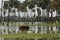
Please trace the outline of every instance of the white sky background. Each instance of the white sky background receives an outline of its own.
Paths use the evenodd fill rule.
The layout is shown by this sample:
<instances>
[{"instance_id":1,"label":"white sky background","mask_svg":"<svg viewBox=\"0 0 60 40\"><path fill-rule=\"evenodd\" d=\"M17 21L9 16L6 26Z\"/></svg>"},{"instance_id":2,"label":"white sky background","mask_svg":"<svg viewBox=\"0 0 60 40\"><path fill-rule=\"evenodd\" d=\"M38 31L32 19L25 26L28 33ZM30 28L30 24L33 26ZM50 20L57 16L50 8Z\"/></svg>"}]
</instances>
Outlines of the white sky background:
<instances>
[{"instance_id":1,"label":"white sky background","mask_svg":"<svg viewBox=\"0 0 60 40\"><path fill-rule=\"evenodd\" d=\"M31 16L35 13L31 13L31 9L29 12L28 10L28 15ZM56 15L56 11L53 12L53 17L57 16ZM1 4L2 0L0 0L0 7L1 9ZM25 0L18 0L22 2ZM23 13L19 14L21 15L22 18ZM9 0L5 0L3 1L7 1ZM18 15L18 13L15 14ZM50 14L49 12L50 16L52 15ZM43 14L42 10L41 11ZM45 14L46 16L46 11ZM6 15L7 15L7 14L6 13Z\"/></svg>"},{"instance_id":2,"label":"white sky background","mask_svg":"<svg viewBox=\"0 0 60 40\"><path fill-rule=\"evenodd\" d=\"M0 9L1 7L1 0L0 1Z\"/></svg>"}]
</instances>

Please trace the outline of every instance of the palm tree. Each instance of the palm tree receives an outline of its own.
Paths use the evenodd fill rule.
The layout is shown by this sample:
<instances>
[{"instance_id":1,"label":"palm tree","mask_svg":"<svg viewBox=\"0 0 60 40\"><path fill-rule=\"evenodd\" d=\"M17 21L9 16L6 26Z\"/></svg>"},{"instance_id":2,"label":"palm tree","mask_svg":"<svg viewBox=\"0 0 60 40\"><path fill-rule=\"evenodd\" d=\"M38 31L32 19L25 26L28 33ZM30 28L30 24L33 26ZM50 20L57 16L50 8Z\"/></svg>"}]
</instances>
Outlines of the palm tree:
<instances>
[{"instance_id":1,"label":"palm tree","mask_svg":"<svg viewBox=\"0 0 60 40\"><path fill-rule=\"evenodd\" d=\"M21 9L21 12L25 13L23 15L26 22L26 15L27 9L25 5L24 4L23 2Z\"/></svg>"},{"instance_id":2,"label":"palm tree","mask_svg":"<svg viewBox=\"0 0 60 40\"><path fill-rule=\"evenodd\" d=\"M50 4L51 12L51 20L52 22L53 12L55 10L56 2L55 0L52 0Z\"/></svg>"},{"instance_id":3,"label":"palm tree","mask_svg":"<svg viewBox=\"0 0 60 40\"><path fill-rule=\"evenodd\" d=\"M32 10L35 6L36 3L35 0L30 0L28 6L29 9L31 9L31 16L32 14L33 11ZM34 18L32 19L32 23L35 21L33 20Z\"/></svg>"},{"instance_id":4,"label":"palm tree","mask_svg":"<svg viewBox=\"0 0 60 40\"><path fill-rule=\"evenodd\" d=\"M20 3L16 0L8 0L10 1L5 1L4 3L4 7L3 7L5 10L8 9L8 19L7 23L8 29L8 34L9 32L9 24L10 16L11 8L15 7L16 8L18 4L16 3Z\"/></svg>"},{"instance_id":5,"label":"palm tree","mask_svg":"<svg viewBox=\"0 0 60 40\"><path fill-rule=\"evenodd\" d=\"M36 3L37 1L37 6L43 9L43 10L46 9L47 9L47 15L49 18L49 11L50 9L49 8L50 0L37 0Z\"/></svg>"},{"instance_id":6,"label":"palm tree","mask_svg":"<svg viewBox=\"0 0 60 40\"><path fill-rule=\"evenodd\" d=\"M44 0L43 2L45 5L45 9L47 9L47 17L49 23L49 17L50 5L50 0Z\"/></svg>"},{"instance_id":7,"label":"palm tree","mask_svg":"<svg viewBox=\"0 0 60 40\"><path fill-rule=\"evenodd\" d=\"M5 23L5 18L6 10L3 10L4 21Z\"/></svg>"},{"instance_id":8,"label":"palm tree","mask_svg":"<svg viewBox=\"0 0 60 40\"><path fill-rule=\"evenodd\" d=\"M51 19L52 17L52 12L56 10L56 11L58 14L58 10L60 6L58 5L60 5L60 1L58 0L52 0L50 5L51 7ZM57 17L57 13L56 15ZM56 20L57 20L57 19L56 18Z\"/></svg>"},{"instance_id":9,"label":"palm tree","mask_svg":"<svg viewBox=\"0 0 60 40\"><path fill-rule=\"evenodd\" d=\"M18 7L17 13L18 11L19 20L20 22L20 7Z\"/></svg>"}]
</instances>

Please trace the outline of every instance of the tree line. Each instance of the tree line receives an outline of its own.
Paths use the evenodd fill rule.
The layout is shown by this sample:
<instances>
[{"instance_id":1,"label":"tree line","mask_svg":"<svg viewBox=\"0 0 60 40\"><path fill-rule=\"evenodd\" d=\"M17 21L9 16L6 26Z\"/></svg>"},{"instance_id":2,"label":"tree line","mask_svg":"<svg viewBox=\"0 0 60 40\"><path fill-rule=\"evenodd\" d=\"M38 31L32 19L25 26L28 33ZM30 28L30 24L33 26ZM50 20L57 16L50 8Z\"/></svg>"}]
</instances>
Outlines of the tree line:
<instances>
[{"instance_id":1,"label":"tree line","mask_svg":"<svg viewBox=\"0 0 60 40\"><path fill-rule=\"evenodd\" d=\"M3 13L4 17L0 16L1 21L0 19L1 22L2 20L5 21L3 20L8 21L6 20L12 21L38 21L51 22L55 22L60 20L59 16L57 16L58 13L59 15L60 11L60 5L59 7L60 3L60 0L25 0L23 3L17 0L11 0L7 1L4 1L3 9ZM25 17L20 17L20 12L24 13L22 12L24 12L25 15L28 11L29 8L31 10L31 14L33 11L35 13L33 17L30 18L27 14L27 18ZM40 9L41 7L43 11L45 8L47 12L45 13L47 14L45 18L44 14L42 17L41 14L42 14ZM16 9L12 10L12 8L16 8L18 13L18 17L16 16L15 15L16 15L15 10ZM56 16L57 17L53 17L53 12L56 11ZM8 16L7 17L5 16L6 12L7 9L8 11ZM14 16L10 16L11 11L14 15ZM49 11L51 13L51 17L49 17ZM37 10L37 14L38 16L35 15L36 13ZM38 8L36 8L37 5ZM35 8L37 9L34 9ZM2 15L2 12L1 13ZM24 20L24 19L25 19L26 20Z\"/></svg>"}]
</instances>

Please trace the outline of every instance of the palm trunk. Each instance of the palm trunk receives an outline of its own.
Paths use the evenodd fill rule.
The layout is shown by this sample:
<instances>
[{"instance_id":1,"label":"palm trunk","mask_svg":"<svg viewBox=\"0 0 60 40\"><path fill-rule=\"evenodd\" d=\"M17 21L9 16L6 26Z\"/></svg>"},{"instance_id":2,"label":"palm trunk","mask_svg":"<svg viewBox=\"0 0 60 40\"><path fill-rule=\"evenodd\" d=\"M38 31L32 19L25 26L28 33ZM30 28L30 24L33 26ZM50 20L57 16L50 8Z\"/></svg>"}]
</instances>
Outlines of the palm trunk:
<instances>
[{"instance_id":1,"label":"palm trunk","mask_svg":"<svg viewBox=\"0 0 60 40\"><path fill-rule=\"evenodd\" d=\"M57 18L58 14L58 10L56 10L56 16ZM59 22L57 19L56 17L56 23L58 24Z\"/></svg>"},{"instance_id":2,"label":"palm trunk","mask_svg":"<svg viewBox=\"0 0 60 40\"><path fill-rule=\"evenodd\" d=\"M53 14L53 10L51 8L51 23L53 20L52 21Z\"/></svg>"},{"instance_id":3,"label":"palm trunk","mask_svg":"<svg viewBox=\"0 0 60 40\"><path fill-rule=\"evenodd\" d=\"M8 16L7 23L8 33L9 35L9 22L10 14L9 16L10 11L9 4L8 2Z\"/></svg>"},{"instance_id":4,"label":"palm trunk","mask_svg":"<svg viewBox=\"0 0 60 40\"><path fill-rule=\"evenodd\" d=\"M27 15L26 13L27 19L27 24L29 24L29 20L28 11L28 5L27 8Z\"/></svg>"},{"instance_id":5,"label":"palm trunk","mask_svg":"<svg viewBox=\"0 0 60 40\"><path fill-rule=\"evenodd\" d=\"M4 14L4 20L3 20L5 23L5 11ZM3 23L3 25L4 25L4 24Z\"/></svg>"},{"instance_id":6,"label":"palm trunk","mask_svg":"<svg viewBox=\"0 0 60 40\"><path fill-rule=\"evenodd\" d=\"M47 23L49 23L49 8L47 6Z\"/></svg>"},{"instance_id":7,"label":"palm trunk","mask_svg":"<svg viewBox=\"0 0 60 40\"><path fill-rule=\"evenodd\" d=\"M20 22L20 11L18 9L19 20Z\"/></svg>"},{"instance_id":8,"label":"palm trunk","mask_svg":"<svg viewBox=\"0 0 60 40\"><path fill-rule=\"evenodd\" d=\"M9 35L9 12L8 14L8 20L7 21L8 33Z\"/></svg>"},{"instance_id":9,"label":"palm trunk","mask_svg":"<svg viewBox=\"0 0 60 40\"><path fill-rule=\"evenodd\" d=\"M50 8L50 4L49 2L47 6L46 4L47 14L47 20L46 20L48 24L49 22L49 14Z\"/></svg>"}]
</instances>

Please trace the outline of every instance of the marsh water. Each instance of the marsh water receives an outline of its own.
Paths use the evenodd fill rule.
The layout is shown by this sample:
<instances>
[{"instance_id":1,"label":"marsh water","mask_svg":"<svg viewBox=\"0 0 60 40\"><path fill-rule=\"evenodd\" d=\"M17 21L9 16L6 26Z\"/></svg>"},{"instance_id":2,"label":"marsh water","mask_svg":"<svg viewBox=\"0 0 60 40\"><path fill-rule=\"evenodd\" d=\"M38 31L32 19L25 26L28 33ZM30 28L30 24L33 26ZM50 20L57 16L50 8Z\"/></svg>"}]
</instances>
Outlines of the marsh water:
<instances>
[{"instance_id":1,"label":"marsh water","mask_svg":"<svg viewBox=\"0 0 60 40\"><path fill-rule=\"evenodd\" d=\"M47 33L48 29L50 31L56 31L60 30L60 27L58 26L59 27L55 26L28 26L30 27L28 31L28 33L33 33L31 32L38 33ZM8 28L10 32L14 33L18 33L19 29L19 26L8 26L10 27L6 26L0 26L0 33L3 32L3 34L7 34L7 32Z\"/></svg>"},{"instance_id":2,"label":"marsh water","mask_svg":"<svg viewBox=\"0 0 60 40\"><path fill-rule=\"evenodd\" d=\"M56 32L60 30L60 27L54 26L29 26L30 28L27 33L42 33L40 34L52 33L48 31L54 31L54 33L58 33ZM8 26L10 27L6 26L0 26L0 35L1 33L4 34L8 34L8 28L10 33L11 34L17 34L19 30L19 26ZM30 39L32 38L28 39L30 38L25 39L13 38L8 40L18 40L16 39L21 40L47 40L47 38L38 38ZM3 40L7 40L9 39L5 39Z\"/></svg>"}]
</instances>

